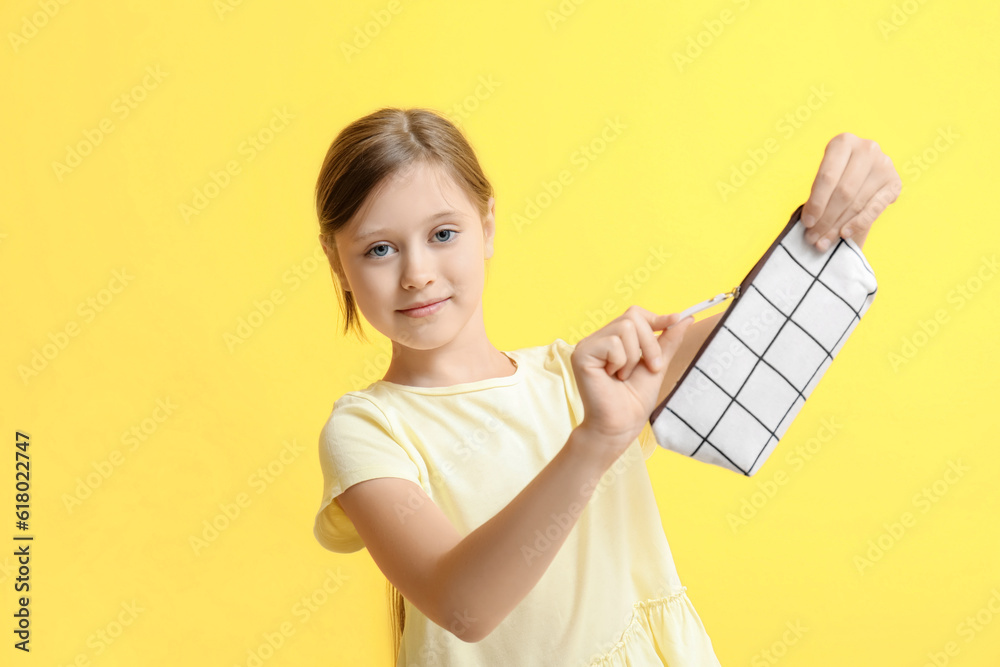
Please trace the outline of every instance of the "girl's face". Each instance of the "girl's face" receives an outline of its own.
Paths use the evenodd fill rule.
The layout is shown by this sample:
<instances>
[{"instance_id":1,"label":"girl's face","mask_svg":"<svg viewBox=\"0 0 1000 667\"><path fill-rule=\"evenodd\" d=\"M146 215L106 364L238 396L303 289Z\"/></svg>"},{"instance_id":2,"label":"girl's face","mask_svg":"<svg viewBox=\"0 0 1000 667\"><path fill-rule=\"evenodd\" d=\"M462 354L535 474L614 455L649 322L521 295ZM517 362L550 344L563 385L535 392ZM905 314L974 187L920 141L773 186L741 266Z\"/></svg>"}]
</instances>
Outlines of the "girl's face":
<instances>
[{"instance_id":1,"label":"girl's face","mask_svg":"<svg viewBox=\"0 0 1000 667\"><path fill-rule=\"evenodd\" d=\"M482 297L485 279L485 260L493 255L494 201L490 198L488 216L482 221L466 195L442 168L420 162L391 177L380 192L360 210L358 216L335 235L341 283L352 292L360 311L373 327L395 342L414 349L433 349L482 329ZM440 302L428 309L412 310L416 305Z\"/></svg>"}]
</instances>

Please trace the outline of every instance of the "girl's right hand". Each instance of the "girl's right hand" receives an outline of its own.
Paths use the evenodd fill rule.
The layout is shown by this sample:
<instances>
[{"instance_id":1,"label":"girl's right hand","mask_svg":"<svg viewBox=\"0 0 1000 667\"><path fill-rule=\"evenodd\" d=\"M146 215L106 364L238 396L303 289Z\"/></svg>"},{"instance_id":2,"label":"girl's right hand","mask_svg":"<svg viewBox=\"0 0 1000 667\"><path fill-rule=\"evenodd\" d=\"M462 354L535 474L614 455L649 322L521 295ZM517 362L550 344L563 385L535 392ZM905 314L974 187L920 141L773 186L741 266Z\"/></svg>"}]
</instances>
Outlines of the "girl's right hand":
<instances>
[{"instance_id":1,"label":"girl's right hand","mask_svg":"<svg viewBox=\"0 0 1000 667\"><path fill-rule=\"evenodd\" d=\"M678 313L658 315L633 304L619 317L577 343L570 358L584 408L584 418L577 428L585 430L615 461L641 432L652 412L668 366L693 319L689 317L658 336L654 334L677 322Z\"/></svg>"}]
</instances>

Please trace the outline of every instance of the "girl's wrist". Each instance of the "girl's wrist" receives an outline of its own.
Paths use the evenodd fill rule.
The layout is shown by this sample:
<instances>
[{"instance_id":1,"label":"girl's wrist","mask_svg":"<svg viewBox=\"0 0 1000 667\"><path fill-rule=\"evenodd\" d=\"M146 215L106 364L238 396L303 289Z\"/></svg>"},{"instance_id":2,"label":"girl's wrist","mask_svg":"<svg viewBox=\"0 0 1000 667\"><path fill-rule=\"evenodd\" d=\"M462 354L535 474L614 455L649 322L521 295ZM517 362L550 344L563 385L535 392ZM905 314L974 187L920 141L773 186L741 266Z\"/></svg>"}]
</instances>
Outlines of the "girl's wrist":
<instances>
[{"instance_id":1,"label":"girl's wrist","mask_svg":"<svg viewBox=\"0 0 1000 667\"><path fill-rule=\"evenodd\" d=\"M584 421L572 431L568 445L575 450L576 454L593 462L596 468L599 468L599 474L603 474L625 451L634 438L626 438L619 434L615 435L603 433L593 428Z\"/></svg>"}]
</instances>

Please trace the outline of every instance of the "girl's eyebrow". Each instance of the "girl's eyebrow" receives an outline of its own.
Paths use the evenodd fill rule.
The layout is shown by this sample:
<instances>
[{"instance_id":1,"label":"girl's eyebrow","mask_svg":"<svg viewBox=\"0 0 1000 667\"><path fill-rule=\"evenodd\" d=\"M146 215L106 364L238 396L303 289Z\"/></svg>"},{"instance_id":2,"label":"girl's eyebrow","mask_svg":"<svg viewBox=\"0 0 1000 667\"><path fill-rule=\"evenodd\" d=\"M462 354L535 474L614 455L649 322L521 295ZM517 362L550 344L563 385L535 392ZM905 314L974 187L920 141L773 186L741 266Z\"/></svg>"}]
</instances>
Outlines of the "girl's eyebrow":
<instances>
[{"instance_id":1,"label":"girl's eyebrow","mask_svg":"<svg viewBox=\"0 0 1000 667\"><path fill-rule=\"evenodd\" d=\"M449 209L441 211L430 216L424 221L424 224L428 224L436 221L439 219L452 216L462 216L459 211ZM389 231L391 231L384 228L380 228L354 237L355 241L359 242L373 236L380 235Z\"/></svg>"}]
</instances>

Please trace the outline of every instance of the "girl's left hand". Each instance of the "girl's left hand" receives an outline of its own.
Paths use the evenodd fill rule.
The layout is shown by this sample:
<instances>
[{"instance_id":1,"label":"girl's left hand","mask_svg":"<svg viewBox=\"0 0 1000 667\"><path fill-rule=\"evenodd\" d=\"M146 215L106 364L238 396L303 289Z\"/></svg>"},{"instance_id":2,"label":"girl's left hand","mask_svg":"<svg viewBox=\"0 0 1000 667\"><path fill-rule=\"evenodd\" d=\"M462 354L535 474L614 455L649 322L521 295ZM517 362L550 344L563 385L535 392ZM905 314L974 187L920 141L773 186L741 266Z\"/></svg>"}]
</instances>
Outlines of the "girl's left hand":
<instances>
[{"instance_id":1,"label":"girl's left hand","mask_svg":"<svg viewBox=\"0 0 1000 667\"><path fill-rule=\"evenodd\" d=\"M863 139L850 133L840 133L828 143L817 175L813 183L810 196L803 208L801 216L804 227L810 228L805 237L807 243L814 243L822 253L839 237L853 237L860 248L875 220L888 205L896 200L902 189L902 182L889 157L883 153L875 141Z\"/></svg>"}]
</instances>

